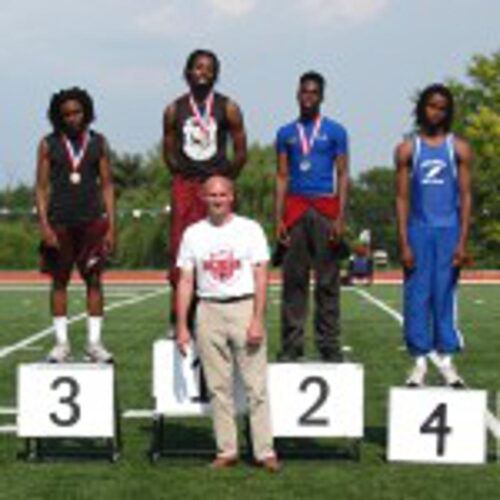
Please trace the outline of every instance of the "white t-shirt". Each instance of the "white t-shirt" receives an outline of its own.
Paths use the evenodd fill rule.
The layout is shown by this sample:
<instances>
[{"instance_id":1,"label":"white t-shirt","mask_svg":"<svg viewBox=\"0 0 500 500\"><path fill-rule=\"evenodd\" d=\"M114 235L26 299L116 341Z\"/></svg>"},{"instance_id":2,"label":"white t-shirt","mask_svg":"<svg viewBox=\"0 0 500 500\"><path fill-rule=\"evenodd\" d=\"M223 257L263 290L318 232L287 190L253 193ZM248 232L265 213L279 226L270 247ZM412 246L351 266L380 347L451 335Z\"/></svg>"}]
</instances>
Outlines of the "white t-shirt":
<instances>
[{"instance_id":1,"label":"white t-shirt","mask_svg":"<svg viewBox=\"0 0 500 500\"><path fill-rule=\"evenodd\" d=\"M237 297L255 293L255 287L252 265L269 261L269 251L267 241L262 228L257 222L242 216L232 215L231 219L220 226L213 225L207 218L188 227L183 235L177 261L177 267L184 269L195 269L197 295L202 298L216 298L221 299Z\"/></svg>"}]
</instances>

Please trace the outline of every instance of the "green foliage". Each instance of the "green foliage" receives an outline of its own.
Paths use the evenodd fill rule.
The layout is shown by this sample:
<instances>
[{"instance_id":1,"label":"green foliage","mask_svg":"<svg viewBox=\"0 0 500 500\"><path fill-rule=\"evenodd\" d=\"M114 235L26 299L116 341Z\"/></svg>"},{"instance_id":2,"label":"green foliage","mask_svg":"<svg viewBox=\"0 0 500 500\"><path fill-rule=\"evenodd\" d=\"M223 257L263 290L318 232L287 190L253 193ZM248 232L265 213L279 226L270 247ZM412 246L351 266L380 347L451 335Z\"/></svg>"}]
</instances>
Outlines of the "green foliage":
<instances>
[{"instance_id":1,"label":"green foliage","mask_svg":"<svg viewBox=\"0 0 500 500\"><path fill-rule=\"evenodd\" d=\"M111 162L113 166L113 170L116 195L119 197L129 189L137 188L143 185L145 181L145 177L143 165L143 160L141 156L137 154L133 155L127 154L119 155L112 151L111 156Z\"/></svg>"},{"instance_id":2,"label":"green foliage","mask_svg":"<svg viewBox=\"0 0 500 500\"><path fill-rule=\"evenodd\" d=\"M11 270L22 269L31 269L37 267L38 259L37 249L39 241L37 229L34 221L23 218L23 220L11 219L4 221L0 224L0 240L2 243L0 246L0 269L7 269Z\"/></svg>"},{"instance_id":3,"label":"green foliage","mask_svg":"<svg viewBox=\"0 0 500 500\"><path fill-rule=\"evenodd\" d=\"M367 229L371 230L373 248L380 248L386 250L392 260L397 259L397 232L394 195L394 169L385 167L377 167L362 173L351 185L349 203L349 222L352 233L357 236L362 230Z\"/></svg>"},{"instance_id":4,"label":"green foliage","mask_svg":"<svg viewBox=\"0 0 500 500\"><path fill-rule=\"evenodd\" d=\"M238 195L238 211L246 216L252 217L262 223L268 235L272 235L272 230L274 223L274 194L275 172L275 153L272 146L262 147L255 143L249 148L248 161L237 183Z\"/></svg>"},{"instance_id":5,"label":"green foliage","mask_svg":"<svg viewBox=\"0 0 500 500\"><path fill-rule=\"evenodd\" d=\"M21 209L29 210L34 204L34 197L32 188L23 184L22 184L14 188L8 187L4 190L0 192L0 207L7 207L12 210Z\"/></svg>"},{"instance_id":6,"label":"green foliage","mask_svg":"<svg viewBox=\"0 0 500 500\"><path fill-rule=\"evenodd\" d=\"M145 213L139 218L129 216L125 216L119 220L119 240L117 254L117 262L119 266L126 269L143 268L147 267L158 268L166 268L167 262L166 256L169 224L166 215L152 215Z\"/></svg>"},{"instance_id":7,"label":"green foliage","mask_svg":"<svg viewBox=\"0 0 500 500\"><path fill-rule=\"evenodd\" d=\"M468 139L472 146L475 159L473 167L473 185L474 215L471 233L471 248L477 262L485 266L496 267L500 264L500 196L499 180L500 176L500 50L489 56L478 55L474 57L466 72L470 80L465 84L451 79L450 85L456 97L457 113L455 124L457 131Z\"/></svg>"}]
</instances>

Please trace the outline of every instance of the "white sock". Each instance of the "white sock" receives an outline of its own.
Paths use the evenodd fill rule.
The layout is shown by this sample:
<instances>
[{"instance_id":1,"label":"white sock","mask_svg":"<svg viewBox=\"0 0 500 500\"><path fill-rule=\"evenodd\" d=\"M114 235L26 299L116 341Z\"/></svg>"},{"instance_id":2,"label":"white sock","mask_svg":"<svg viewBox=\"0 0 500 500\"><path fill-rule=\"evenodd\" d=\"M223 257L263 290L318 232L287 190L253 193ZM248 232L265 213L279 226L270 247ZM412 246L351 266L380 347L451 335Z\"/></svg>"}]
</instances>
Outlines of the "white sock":
<instances>
[{"instance_id":1,"label":"white sock","mask_svg":"<svg viewBox=\"0 0 500 500\"><path fill-rule=\"evenodd\" d=\"M88 344L93 344L100 343L101 339L101 335L103 318L102 316L88 316L87 321L87 338Z\"/></svg>"},{"instance_id":2,"label":"white sock","mask_svg":"<svg viewBox=\"0 0 500 500\"><path fill-rule=\"evenodd\" d=\"M415 365L420 368L427 369L427 361L426 356L416 356L415 359Z\"/></svg>"},{"instance_id":3,"label":"white sock","mask_svg":"<svg viewBox=\"0 0 500 500\"><path fill-rule=\"evenodd\" d=\"M441 366L445 368L447 368L451 366L452 362L452 356L448 354L443 354L445 355L441 355Z\"/></svg>"},{"instance_id":4,"label":"white sock","mask_svg":"<svg viewBox=\"0 0 500 500\"><path fill-rule=\"evenodd\" d=\"M53 317L53 326L54 324L56 343L59 344L63 344L68 343L68 337L67 316L60 316L58 317Z\"/></svg>"}]
</instances>

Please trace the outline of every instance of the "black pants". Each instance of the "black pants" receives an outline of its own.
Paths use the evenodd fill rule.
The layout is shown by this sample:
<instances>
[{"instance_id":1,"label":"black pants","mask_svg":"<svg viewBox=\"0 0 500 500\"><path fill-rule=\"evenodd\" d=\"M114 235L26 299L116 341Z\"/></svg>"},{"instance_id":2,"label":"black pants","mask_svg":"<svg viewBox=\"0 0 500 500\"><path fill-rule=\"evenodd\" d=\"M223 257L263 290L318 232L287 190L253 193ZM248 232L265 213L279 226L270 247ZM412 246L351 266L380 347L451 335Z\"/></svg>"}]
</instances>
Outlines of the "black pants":
<instances>
[{"instance_id":1,"label":"black pants","mask_svg":"<svg viewBox=\"0 0 500 500\"><path fill-rule=\"evenodd\" d=\"M314 297L315 305L314 325L316 346L322 358L326 359L339 354L340 290L339 262L330 241L332 221L313 209L309 209L291 229L290 234L291 241L283 262L282 317L282 354L291 357L302 356L304 348L304 335L309 292L310 270L314 269L315 281Z\"/></svg>"}]
</instances>

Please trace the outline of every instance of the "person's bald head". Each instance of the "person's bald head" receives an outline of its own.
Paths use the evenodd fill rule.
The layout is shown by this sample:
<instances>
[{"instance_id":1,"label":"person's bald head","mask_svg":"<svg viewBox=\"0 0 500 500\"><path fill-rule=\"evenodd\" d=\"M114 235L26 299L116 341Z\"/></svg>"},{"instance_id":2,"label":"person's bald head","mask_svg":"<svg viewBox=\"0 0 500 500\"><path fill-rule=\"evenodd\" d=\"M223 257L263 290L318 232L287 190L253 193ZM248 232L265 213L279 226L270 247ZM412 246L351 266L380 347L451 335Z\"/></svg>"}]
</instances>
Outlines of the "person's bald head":
<instances>
[{"instance_id":1,"label":"person's bald head","mask_svg":"<svg viewBox=\"0 0 500 500\"><path fill-rule=\"evenodd\" d=\"M208 217L215 223L219 223L224 222L227 217L231 215L234 198L234 182L225 176L214 175L207 179L203 186L203 198L207 207Z\"/></svg>"},{"instance_id":2,"label":"person's bald head","mask_svg":"<svg viewBox=\"0 0 500 500\"><path fill-rule=\"evenodd\" d=\"M203 188L204 192L212 190L215 188L220 189L224 189L230 191L234 196L234 184L232 180L224 176L218 175L213 175L207 179L204 183Z\"/></svg>"}]
</instances>

